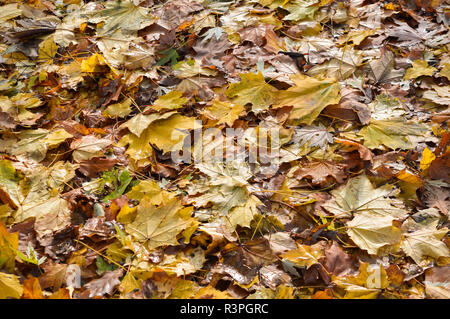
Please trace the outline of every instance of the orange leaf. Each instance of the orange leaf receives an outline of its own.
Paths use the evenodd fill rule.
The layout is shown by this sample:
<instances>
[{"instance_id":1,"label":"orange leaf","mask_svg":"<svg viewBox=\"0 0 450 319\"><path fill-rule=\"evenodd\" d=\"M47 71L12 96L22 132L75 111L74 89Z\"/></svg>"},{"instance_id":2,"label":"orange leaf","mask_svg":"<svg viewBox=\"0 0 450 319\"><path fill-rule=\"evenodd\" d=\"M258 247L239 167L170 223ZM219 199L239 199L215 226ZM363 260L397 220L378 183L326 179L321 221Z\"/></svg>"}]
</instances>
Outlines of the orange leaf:
<instances>
[{"instance_id":1,"label":"orange leaf","mask_svg":"<svg viewBox=\"0 0 450 319\"><path fill-rule=\"evenodd\" d=\"M24 290L23 291L22 299L45 299L42 293L42 290L38 279L35 277L30 276L29 278L24 281L23 286Z\"/></svg>"},{"instance_id":2,"label":"orange leaf","mask_svg":"<svg viewBox=\"0 0 450 319\"><path fill-rule=\"evenodd\" d=\"M65 288L60 288L59 290L48 297L48 299L71 299L70 297L69 290Z\"/></svg>"}]
</instances>

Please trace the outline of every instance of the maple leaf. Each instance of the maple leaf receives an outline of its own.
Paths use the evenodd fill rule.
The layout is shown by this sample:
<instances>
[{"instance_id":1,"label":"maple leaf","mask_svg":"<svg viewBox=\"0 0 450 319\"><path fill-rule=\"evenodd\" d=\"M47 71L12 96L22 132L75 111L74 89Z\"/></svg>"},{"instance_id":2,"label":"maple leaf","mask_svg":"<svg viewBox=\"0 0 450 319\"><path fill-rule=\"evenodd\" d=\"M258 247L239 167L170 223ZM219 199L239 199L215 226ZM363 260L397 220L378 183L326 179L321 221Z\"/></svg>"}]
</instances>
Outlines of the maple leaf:
<instances>
[{"instance_id":1,"label":"maple leaf","mask_svg":"<svg viewBox=\"0 0 450 319\"><path fill-rule=\"evenodd\" d=\"M375 34L376 30L372 30L369 29L365 30L358 30L352 31L342 37L339 41L341 44L344 43L348 43L352 42L356 45L359 45L366 38L374 34Z\"/></svg>"},{"instance_id":2,"label":"maple leaf","mask_svg":"<svg viewBox=\"0 0 450 319\"><path fill-rule=\"evenodd\" d=\"M182 61L176 64L172 67L176 76L183 79L184 78L188 78L197 76L201 75L206 76L212 76L217 75L217 71L207 68L202 67L199 61L197 60L193 60L191 59L186 61Z\"/></svg>"},{"instance_id":3,"label":"maple leaf","mask_svg":"<svg viewBox=\"0 0 450 319\"><path fill-rule=\"evenodd\" d=\"M443 214L447 215L449 214L450 206L450 194L445 190L438 188L431 188L425 195L426 200L425 201L429 208L430 207L434 207L440 210Z\"/></svg>"},{"instance_id":4,"label":"maple leaf","mask_svg":"<svg viewBox=\"0 0 450 319\"><path fill-rule=\"evenodd\" d=\"M161 189L157 182L153 180L143 180L136 185L132 187L130 191L126 193L127 197L140 201L145 197L149 199L153 205L159 205L164 202L171 199L175 195L171 193Z\"/></svg>"},{"instance_id":5,"label":"maple leaf","mask_svg":"<svg viewBox=\"0 0 450 319\"><path fill-rule=\"evenodd\" d=\"M105 2L105 8L97 12L90 17L89 22L96 23L104 22L104 25L99 29L101 35L108 35L119 29L128 33L131 33L142 29L154 23L155 19L150 15L148 13L150 9L138 6L137 6L131 1L117 1L114 0Z\"/></svg>"},{"instance_id":6,"label":"maple leaf","mask_svg":"<svg viewBox=\"0 0 450 319\"><path fill-rule=\"evenodd\" d=\"M316 119L324 108L329 105L338 103L340 99L339 90L340 92L340 85L333 80L320 80L300 74L295 74L290 77L295 85L285 91L281 91L278 95L278 101L274 107L293 106L289 119L309 125Z\"/></svg>"},{"instance_id":7,"label":"maple leaf","mask_svg":"<svg viewBox=\"0 0 450 319\"><path fill-rule=\"evenodd\" d=\"M51 287L58 289L61 287L65 280L66 275L66 271L68 267L66 264L47 263L41 266L44 269L45 273L39 277L39 281L42 288L45 289Z\"/></svg>"},{"instance_id":8,"label":"maple leaf","mask_svg":"<svg viewBox=\"0 0 450 319\"><path fill-rule=\"evenodd\" d=\"M402 243L402 248L408 256L409 256L418 264L420 264L423 258L427 256L435 258L444 257L450 257L450 252L448 248L441 240L448 232L448 228L437 229L438 220L433 221L427 225L421 225L410 218L402 224L402 228L405 237Z\"/></svg>"},{"instance_id":9,"label":"maple leaf","mask_svg":"<svg viewBox=\"0 0 450 319\"><path fill-rule=\"evenodd\" d=\"M76 140L71 143L71 147L74 151L72 156L75 161L80 162L84 160L88 160L94 157L103 156L103 150L111 145L112 145L112 141L104 138L100 139L92 135L82 137L81 139Z\"/></svg>"},{"instance_id":10,"label":"maple leaf","mask_svg":"<svg viewBox=\"0 0 450 319\"><path fill-rule=\"evenodd\" d=\"M11 147L9 152L13 155L18 156L26 156L31 159L35 160L36 162L40 162L44 159L46 155L48 150L57 146L62 143L67 139L72 137L72 135L63 129L57 129L52 132L44 129L39 129L35 130L30 130L22 131L17 137L21 140Z\"/></svg>"},{"instance_id":11,"label":"maple leaf","mask_svg":"<svg viewBox=\"0 0 450 319\"><path fill-rule=\"evenodd\" d=\"M85 285L87 297L91 298L97 296L103 297L106 294L111 294L116 286L117 286L121 283L119 278L123 276L123 269L119 268L117 270L105 272L101 278L97 279L91 281Z\"/></svg>"},{"instance_id":12,"label":"maple leaf","mask_svg":"<svg viewBox=\"0 0 450 319\"><path fill-rule=\"evenodd\" d=\"M420 19L417 29L410 27L407 23L399 21L395 21L398 26L393 27L389 30L389 34L394 37L400 40L399 45L402 46L413 46L423 41L429 46L434 47L448 43L450 41L447 34L439 34L448 30L441 25L437 25L432 23L425 19Z\"/></svg>"},{"instance_id":13,"label":"maple leaf","mask_svg":"<svg viewBox=\"0 0 450 319\"><path fill-rule=\"evenodd\" d=\"M217 124L225 123L231 127L235 121L239 118L241 114L245 112L245 108L239 104L234 104L227 101L221 101L215 99L210 107L205 108L203 114L212 119L218 121Z\"/></svg>"},{"instance_id":14,"label":"maple leaf","mask_svg":"<svg viewBox=\"0 0 450 319\"><path fill-rule=\"evenodd\" d=\"M369 65L371 73L370 75L375 82L379 82L384 83L400 79L404 74L404 70L400 69L395 69L395 55L391 51L384 49L380 58L370 61Z\"/></svg>"},{"instance_id":15,"label":"maple leaf","mask_svg":"<svg viewBox=\"0 0 450 319\"><path fill-rule=\"evenodd\" d=\"M131 223L125 226L126 231L134 237L137 241L146 243L149 250L165 245L177 245L176 236L183 230L189 227L195 220L190 217L192 209L186 208L182 208L181 202L177 199L172 199L167 203L157 207L151 204L150 199L144 196L137 209L137 214L135 220Z\"/></svg>"},{"instance_id":16,"label":"maple leaf","mask_svg":"<svg viewBox=\"0 0 450 319\"><path fill-rule=\"evenodd\" d=\"M132 111L131 107L132 101L129 97L123 101L122 102L109 105L102 113L103 116L112 117L125 117L131 113Z\"/></svg>"},{"instance_id":17,"label":"maple leaf","mask_svg":"<svg viewBox=\"0 0 450 319\"><path fill-rule=\"evenodd\" d=\"M320 122L318 126L314 126L296 127L294 130L294 134L290 142L295 143L299 143L301 147L302 145L307 144L311 147L319 147L324 148L328 144L333 142L333 136Z\"/></svg>"},{"instance_id":18,"label":"maple leaf","mask_svg":"<svg viewBox=\"0 0 450 319\"><path fill-rule=\"evenodd\" d=\"M150 163L147 159L153 155L153 149L149 143L149 135L151 134L149 130L145 130L141 137L139 137L131 133L124 135L121 140L117 144L117 146L122 147L128 145L128 149L125 153L130 156L133 160L137 162L138 166L145 166Z\"/></svg>"},{"instance_id":19,"label":"maple leaf","mask_svg":"<svg viewBox=\"0 0 450 319\"><path fill-rule=\"evenodd\" d=\"M450 299L450 293L446 283L449 276L449 267L434 267L426 270L425 275L425 288L427 296L438 299Z\"/></svg>"},{"instance_id":20,"label":"maple leaf","mask_svg":"<svg viewBox=\"0 0 450 319\"><path fill-rule=\"evenodd\" d=\"M206 260L204 250L199 247L194 248L196 249L191 249L185 252L184 251L180 253L175 256L165 256L163 260L159 264L160 268L164 269L168 272L173 272L180 276L191 274L201 269Z\"/></svg>"},{"instance_id":21,"label":"maple leaf","mask_svg":"<svg viewBox=\"0 0 450 319\"><path fill-rule=\"evenodd\" d=\"M380 249L388 245L394 245L399 243L401 239L401 231L392 224L394 217L390 216L382 216L374 214L370 212L365 211L358 214L349 222L347 224L348 231L347 232L351 239L362 249L366 250L371 254L377 255Z\"/></svg>"},{"instance_id":22,"label":"maple leaf","mask_svg":"<svg viewBox=\"0 0 450 319\"><path fill-rule=\"evenodd\" d=\"M285 20L289 20L298 21L307 18L313 19L314 15L319 8L316 4L320 1L316 0L294 0L283 3L282 8L283 8L290 12L290 13L283 18Z\"/></svg>"},{"instance_id":23,"label":"maple leaf","mask_svg":"<svg viewBox=\"0 0 450 319\"><path fill-rule=\"evenodd\" d=\"M23 10L18 8L17 3L10 3L2 6L1 7L0 21L3 22L5 22L10 19L14 18L21 15Z\"/></svg>"},{"instance_id":24,"label":"maple leaf","mask_svg":"<svg viewBox=\"0 0 450 319\"><path fill-rule=\"evenodd\" d=\"M319 78L323 78L336 79L343 80L348 78L354 74L362 63L363 58L360 52L351 48L350 49L342 50L335 49L329 50L326 54L330 59L323 63L316 65L312 67L307 71L307 75L312 76Z\"/></svg>"},{"instance_id":25,"label":"maple leaf","mask_svg":"<svg viewBox=\"0 0 450 319\"><path fill-rule=\"evenodd\" d=\"M344 251L339 245L336 241L333 241L331 245L324 250L325 262L324 266L327 270L327 271L336 276L342 277L343 276L348 275L354 272L354 268L355 260L352 256L344 252Z\"/></svg>"},{"instance_id":26,"label":"maple leaf","mask_svg":"<svg viewBox=\"0 0 450 319\"><path fill-rule=\"evenodd\" d=\"M439 73L439 76L443 76L447 78L448 79L450 79L450 63L444 63L442 68Z\"/></svg>"},{"instance_id":27,"label":"maple leaf","mask_svg":"<svg viewBox=\"0 0 450 319\"><path fill-rule=\"evenodd\" d=\"M435 70L436 71L438 70L434 67L430 67L426 61L422 60L414 60L411 68L407 69L405 74L403 78L407 80L415 79L421 76L432 76Z\"/></svg>"},{"instance_id":28,"label":"maple leaf","mask_svg":"<svg viewBox=\"0 0 450 319\"><path fill-rule=\"evenodd\" d=\"M187 130L194 129L197 127L195 118L191 117L187 117L177 114L175 114L166 119L160 119L153 122L149 125L147 129L149 133L148 137L148 141L156 146L164 152L181 150L183 146L183 140L188 134Z\"/></svg>"},{"instance_id":29,"label":"maple leaf","mask_svg":"<svg viewBox=\"0 0 450 319\"><path fill-rule=\"evenodd\" d=\"M266 83L261 72L256 74L249 72L251 73L240 73L241 81L237 83L231 83L225 94L232 99L234 96L233 102L245 106L247 103L252 105L252 110L257 113L268 108L277 101L278 90L274 87Z\"/></svg>"},{"instance_id":30,"label":"maple leaf","mask_svg":"<svg viewBox=\"0 0 450 319\"><path fill-rule=\"evenodd\" d=\"M7 274L2 272L0 272L0 299L12 298L16 298L17 299L21 297L23 293L23 287L19 280L19 277L15 275L11 274Z\"/></svg>"},{"instance_id":31,"label":"maple leaf","mask_svg":"<svg viewBox=\"0 0 450 319\"><path fill-rule=\"evenodd\" d=\"M355 275L349 275L344 277L334 278L333 282L340 288L344 289L343 293L336 291L333 292L337 297L345 299L375 299L380 293L380 289L383 289L387 287L389 283L387 273L382 265L374 264L370 264L366 262L360 262L359 269L359 273Z\"/></svg>"},{"instance_id":32,"label":"maple leaf","mask_svg":"<svg viewBox=\"0 0 450 319\"><path fill-rule=\"evenodd\" d=\"M430 100L435 103L442 105L448 105L450 102L450 87L448 86L439 86L432 84L434 85L431 85L432 90L428 90L423 93L422 96L425 99Z\"/></svg>"},{"instance_id":33,"label":"maple leaf","mask_svg":"<svg viewBox=\"0 0 450 319\"><path fill-rule=\"evenodd\" d=\"M35 230L38 235L38 240L43 238L63 229L69 225L71 221L69 205L67 201L61 198L54 197L49 200L35 207L42 211L35 213L36 219L35 226ZM30 215L30 211L24 211L20 217L24 219Z\"/></svg>"},{"instance_id":34,"label":"maple leaf","mask_svg":"<svg viewBox=\"0 0 450 319\"><path fill-rule=\"evenodd\" d=\"M350 121L358 119L363 124L368 124L370 119L370 111L365 103L361 103L366 99L362 97L359 90L352 88L345 88L345 87L341 89L341 99L338 105L331 105L326 108L324 112L327 116L330 116L345 120Z\"/></svg>"},{"instance_id":35,"label":"maple leaf","mask_svg":"<svg viewBox=\"0 0 450 319\"><path fill-rule=\"evenodd\" d=\"M367 212L384 217L394 216L396 218L403 218L407 216L407 212L400 208L391 205L397 202L388 198L395 193L390 185L385 185L375 189L366 175L363 174L348 180L346 184L330 192L334 196L334 201L324 204L323 207L337 216L342 217L349 217L353 214L356 215Z\"/></svg>"},{"instance_id":36,"label":"maple leaf","mask_svg":"<svg viewBox=\"0 0 450 319\"><path fill-rule=\"evenodd\" d=\"M250 196L247 200L244 205L234 207L229 213L226 219L227 223L226 223L230 229L230 231L234 231L238 225L244 227L250 228L251 221L253 220L255 215L259 212L257 208L258 205L262 205L262 202L255 196Z\"/></svg>"},{"instance_id":37,"label":"maple leaf","mask_svg":"<svg viewBox=\"0 0 450 319\"><path fill-rule=\"evenodd\" d=\"M385 94L381 94L376 97L374 101L368 104L368 106L371 112L370 117L374 120L388 120L397 119L404 116L405 112L399 100L391 97Z\"/></svg>"},{"instance_id":38,"label":"maple leaf","mask_svg":"<svg viewBox=\"0 0 450 319\"><path fill-rule=\"evenodd\" d=\"M23 287L23 292L22 299L44 299L44 298L41 287L39 283L39 280L35 277L30 276L28 279L24 280Z\"/></svg>"},{"instance_id":39,"label":"maple leaf","mask_svg":"<svg viewBox=\"0 0 450 319\"><path fill-rule=\"evenodd\" d=\"M304 267L309 268L313 265L318 263L319 259L323 257L323 250L321 245L317 244L312 246L302 245L298 245L298 249L289 251L281 255L284 260L290 262L294 265L300 267Z\"/></svg>"},{"instance_id":40,"label":"maple leaf","mask_svg":"<svg viewBox=\"0 0 450 319\"><path fill-rule=\"evenodd\" d=\"M368 126L364 127L356 134L364 139L364 146L365 146L371 149L375 148L379 148L383 145L393 149L411 149L413 145L408 138L410 136L420 136L426 131L426 127L422 124L416 123L409 123L399 118L395 118L388 120L371 120Z\"/></svg>"},{"instance_id":41,"label":"maple leaf","mask_svg":"<svg viewBox=\"0 0 450 319\"><path fill-rule=\"evenodd\" d=\"M161 119L165 119L177 113L174 111L172 112L167 112L162 114L158 113L154 113L146 115L140 113L121 125L121 127L127 127L135 136L139 138L143 132L147 129L150 124L157 120Z\"/></svg>"},{"instance_id":42,"label":"maple leaf","mask_svg":"<svg viewBox=\"0 0 450 319\"><path fill-rule=\"evenodd\" d=\"M221 253L221 256L223 261L216 265L212 270L214 273L227 274L233 278L238 284L243 285L251 284L257 274L259 269L266 265L271 263L275 258L271 251L267 240L263 239L259 239L257 240L247 240L244 244L238 245L231 243L227 245Z\"/></svg>"},{"instance_id":43,"label":"maple leaf","mask_svg":"<svg viewBox=\"0 0 450 319\"><path fill-rule=\"evenodd\" d=\"M302 179L306 177L311 179L313 184L323 186L329 184L329 177L333 178L338 184L343 183L344 179L346 175L343 171L343 166L333 162L325 161L314 161L306 164L295 171L293 173L297 179Z\"/></svg>"},{"instance_id":44,"label":"maple leaf","mask_svg":"<svg viewBox=\"0 0 450 319\"><path fill-rule=\"evenodd\" d=\"M198 39L196 44L192 47L195 51L197 53L195 59L202 62L202 65L214 66L217 68L223 68L223 62L221 58L226 55L227 50L231 47L231 43L228 39L227 33L223 32L217 38L217 33L213 36L209 37L208 33L202 40Z\"/></svg>"},{"instance_id":45,"label":"maple leaf","mask_svg":"<svg viewBox=\"0 0 450 319\"><path fill-rule=\"evenodd\" d=\"M170 110L177 109L183 106L183 105L189 100L182 96L182 93L174 90L162 96L158 97L158 99L153 103L152 108L153 109L159 111L163 109Z\"/></svg>"},{"instance_id":46,"label":"maple leaf","mask_svg":"<svg viewBox=\"0 0 450 319\"><path fill-rule=\"evenodd\" d=\"M3 169L0 170L0 181L4 180L5 188L2 188L6 195L5 199L16 211L14 215L16 222L20 222L30 217L37 217L47 212L53 212L63 210L67 207L66 201L58 196L54 196L54 191L60 191L65 184L75 176L75 169L77 166L69 163L57 162L52 167L48 168L41 166L35 167L33 171L27 173L24 179L18 178L16 171L9 161L1 161L0 165Z\"/></svg>"},{"instance_id":47,"label":"maple leaf","mask_svg":"<svg viewBox=\"0 0 450 319\"><path fill-rule=\"evenodd\" d=\"M281 50L283 50L282 45L280 40L274 31L274 26L267 24L260 24L255 27L253 26L244 28L238 32L240 36L241 41L248 41L254 43L255 45L265 47L269 51L274 52L272 53L277 53Z\"/></svg>"}]
</instances>

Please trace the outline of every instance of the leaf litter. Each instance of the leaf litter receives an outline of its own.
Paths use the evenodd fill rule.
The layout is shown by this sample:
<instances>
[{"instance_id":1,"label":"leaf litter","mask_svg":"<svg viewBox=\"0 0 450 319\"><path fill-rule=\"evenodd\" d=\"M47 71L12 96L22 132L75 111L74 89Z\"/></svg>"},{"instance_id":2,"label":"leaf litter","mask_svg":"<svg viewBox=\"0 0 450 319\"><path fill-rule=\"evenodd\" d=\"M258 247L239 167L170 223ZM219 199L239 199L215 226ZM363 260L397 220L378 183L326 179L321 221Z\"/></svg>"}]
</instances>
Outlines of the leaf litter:
<instances>
[{"instance_id":1,"label":"leaf litter","mask_svg":"<svg viewBox=\"0 0 450 319\"><path fill-rule=\"evenodd\" d=\"M449 150L450 46L448 8L444 1L307 0L205 1L197 0L19 1L2 1L0 17L0 298L47 299L106 298L278 298L283 299L378 298L401 299L448 298L450 177Z\"/></svg>"}]
</instances>

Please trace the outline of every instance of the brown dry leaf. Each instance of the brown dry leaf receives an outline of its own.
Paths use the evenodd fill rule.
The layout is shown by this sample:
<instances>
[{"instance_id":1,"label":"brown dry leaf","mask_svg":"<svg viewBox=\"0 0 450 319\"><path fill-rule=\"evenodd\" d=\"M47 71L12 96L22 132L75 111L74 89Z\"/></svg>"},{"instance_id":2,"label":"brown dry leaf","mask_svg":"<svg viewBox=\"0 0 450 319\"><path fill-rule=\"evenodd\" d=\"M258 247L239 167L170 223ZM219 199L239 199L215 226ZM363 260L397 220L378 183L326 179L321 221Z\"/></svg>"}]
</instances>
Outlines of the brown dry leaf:
<instances>
[{"instance_id":1,"label":"brown dry leaf","mask_svg":"<svg viewBox=\"0 0 450 319\"><path fill-rule=\"evenodd\" d=\"M340 119L347 121L359 120L361 124L365 125L369 124L371 113L366 103L361 103L365 100L364 97L359 90L352 88L345 87L340 90L341 97L340 101L338 105L333 105L329 106L324 110L324 114Z\"/></svg>"},{"instance_id":2,"label":"brown dry leaf","mask_svg":"<svg viewBox=\"0 0 450 319\"><path fill-rule=\"evenodd\" d=\"M355 258L352 256L344 252L344 251L336 241L332 241L332 244L327 247L324 252L325 258L325 262L324 266L328 272L335 276L341 277L355 273L356 269L355 264Z\"/></svg>"},{"instance_id":3,"label":"brown dry leaf","mask_svg":"<svg viewBox=\"0 0 450 319\"><path fill-rule=\"evenodd\" d=\"M241 41L247 41L251 42L260 47L263 47L272 53L277 53L281 50L284 50L283 46L280 40L274 31L274 26L267 24L260 24L257 26L250 26L238 31Z\"/></svg>"},{"instance_id":4,"label":"brown dry leaf","mask_svg":"<svg viewBox=\"0 0 450 319\"><path fill-rule=\"evenodd\" d=\"M425 203L431 208L436 208L440 210L443 214L448 216L449 215L450 205L450 192L445 189L437 188L432 188L430 191L425 194L426 198Z\"/></svg>"},{"instance_id":5,"label":"brown dry leaf","mask_svg":"<svg viewBox=\"0 0 450 319\"><path fill-rule=\"evenodd\" d=\"M225 274L229 275L232 278L240 285L245 285L250 284L257 274L261 267L274 261L275 257L270 250L268 240L262 240L248 241L242 245L228 244L221 253L222 262L215 266L212 271L216 273Z\"/></svg>"},{"instance_id":6,"label":"brown dry leaf","mask_svg":"<svg viewBox=\"0 0 450 319\"><path fill-rule=\"evenodd\" d=\"M371 79L376 82L381 82L381 83L393 81L401 79L404 75L405 71L401 69L395 69L395 59L394 61L395 56L392 52L384 48L383 48L381 56L379 59L373 60L369 63L371 73L370 74Z\"/></svg>"},{"instance_id":7,"label":"brown dry leaf","mask_svg":"<svg viewBox=\"0 0 450 319\"><path fill-rule=\"evenodd\" d=\"M117 158L94 158L90 160L86 160L79 163L79 169L81 173L88 177L92 178L96 177L101 173L109 170L116 165L119 161Z\"/></svg>"},{"instance_id":8,"label":"brown dry leaf","mask_svg":"<svg viewBox=\"0 0 450 319\"><path fill-rule=\"evenodd\" d=\"M331 184L335 181L339 184L343 183L346 176L343 165L334 162L328 161L313 161L306 164L307 165L302 165L300 168L293 172L294 176L298 179L302 179L306 178L311 179L312 184L317 185L323 187L327 186Z\"/></svg>"},{"instance_id":9,"label":"brown dry leaf","mask_svg":"<svg viewBox=\"0 0 450 319\"><path fill-rule=\"evenodd\" d=\"M113 291L120 283L120 279L123 275L123 268L119 268L113 271L109 271L105 272L101 278L93 280L83 286L86 290L82 293L89 298L97 297L102 297L106 295L111 295Z\"/></svg>"},{"instance_id":10,"label":"brown dry leaf","mask_svg":"<svg viewBox=\"0 0 450 319\"><path fill-rule=\"evenodd\" d=\"M55 290L61 288L64 282L65 282L66 272L68 265L64 264L53 263L49 264L43 264L44 274L39 277L39 282L43 290L44 289L52 287Z\"/></svg>"}]
</instances>

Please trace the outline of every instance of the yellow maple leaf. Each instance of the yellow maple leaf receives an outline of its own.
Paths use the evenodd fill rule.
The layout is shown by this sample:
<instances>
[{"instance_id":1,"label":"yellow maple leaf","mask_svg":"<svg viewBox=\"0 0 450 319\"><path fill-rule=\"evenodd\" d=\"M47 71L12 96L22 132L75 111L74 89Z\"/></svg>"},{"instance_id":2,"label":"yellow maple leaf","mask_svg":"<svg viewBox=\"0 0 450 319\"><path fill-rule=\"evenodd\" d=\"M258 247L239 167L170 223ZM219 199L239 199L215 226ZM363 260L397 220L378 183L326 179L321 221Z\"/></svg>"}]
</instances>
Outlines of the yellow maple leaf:
<instances>
[{"instance_id":1,"label":"yellow maple leaf","mask_svg":"<svg viewBox=\"0 0 450 319\"><path fill-rule=\"evenodd\" d=\"M244 106L247 104L252 104L252 109L255 113L269 108L269 106L276 102L276 98L278 91L276 88L266 83L261 72L256 74L249 72L251 73L244 73L240 74L241 80L240 82L231 84L225 93L229 98L233 98L233 102Z\"/></svg>"},{"instance_id":2,"label":"yellow maple leaf","mask_svg":"<svg viewBox=\"0 0 450 319\"><path fill-rule=\"evenodd\" d=\"M340 85L335 80L331 79L318 80L314 78L300 74L291 75L291 79L294 83L294 86L286 90L279 93L279 99L275 107L293 106L289 119L296 120L300 123L308 124L309 125L318 117L320 113L326 106L339 103L340 99Z\"/></svg>"},{"instance_id":3,"label":"yellow maple leaf","mask_svg":"<svg viewBox=\"0 0 450 319\"><path fill-rule=\"evenodd\" d=\"M412 67L408 69L407 70L404 76L404 80L409 80L414 79L421 76L432 76L435 70L436 71L438 70L437 69L433 67L429 66L427 62L423 60L416 60L414 61L413 62Z\"/></svg>"},{"instance_id":4,"label":"yellow maple leaf","mask_svg":"<svg viewBox=\"0 0 450 319\"><path fill-rule=\"evenodd\" d=\"M15 275L9 274L4 273L0 272L0 299L13 298L19 298L22 296L23 290L23 286L20 284L19 277Z\"/></svg>"},{"instance_id":5,"label":"yellow maple leaf","mask_svg":"<svg viewBox=\"0 0 450 319\"><path fill-rule=\"evenodd\" d=\"M106 63L103 57L104 56L102 56L98 54L95 54L86 59L81 62L81 71L84 72L88 73L99 72L101 71L100 67L106 65Z\"/></svg>"},{"instance_id":6,"label":"yellow maple leaf","mask_svg":"<svg viewBox=\"0 0 450 319\"><path fill-rule=\"evenodd\" d=\"M52 36L45 39L41 44L40 42L38 53L38 60L42 60L45 61L53 59L56 54L58 49L58 46L54 41Z\"/></svg>"},{"instance_id":7,"label":"yellow maple leaf","mask_svg":"<svg viewBox=\"0 0 450 319\"><path fill-rule=\"evenodd\" d=\"M359 213L347 224L347 233L356 245L362 249L367 250L369 254L376 255L382 247L394 245L399 243L401 239L401 231L393 225L394 216L382 216L366 211L363 212Z\"/></svg>"},{"instance_id":8,"label":"yellow maple leaf","mask_svg":"<svg viewBox=\"0 0 450 319\"><path fill-rule=\"evenodd\" d=\"M136 241L146 243L149 250L166 245L177 245L176 236L194 223L196 219L189 217L193 207L183 208L179 199L173 199L166 204L158 207L152 205L149 198L144 197L137 209L137 214L135 219L132 223L125 225L125 230L134 237Z\"/></svg>"},{"instance_id":9,"label":"yellow maple leaf","mask_svg":"<svg viewBox=\"0 0 450 319\"><path fill-rule=\"evenodd\" d=\"M296 266L309 268L313 265L318 263L319 260L323 255L322 247L318 245L314 245L310 246L306 245L298 245L298 248L296 250L292 250L285 253L281 256L283 259L292 262Z\"/></svg>"},{"instance_id":10,"label":"yellow maple leaf","mask_svg":"<svg viewBox=\"0 0 450 319\"><path fill-rule=\"evenodd\" d=\"M222 101L215 99L212 105L208 107L204 110L203 114L212 119L218 121L217 124L226 123L230 128L233 124L245 110L243 106L239 104L234 104L227 101Z\"/></svg>"},{"instance_id":11,"label":"yellow maple leaf","mask_svg":"<svg viewBox=\"0 0 450 319\"><path fill-rule=\"evenodd\" d=\"M183 97L183 93L175 90L164 95L159 97L154 103L152 107L155 110L159 111L163 109L170 110L181 108L188 100L187 98Z\"/></svg>"}]
</instances>

